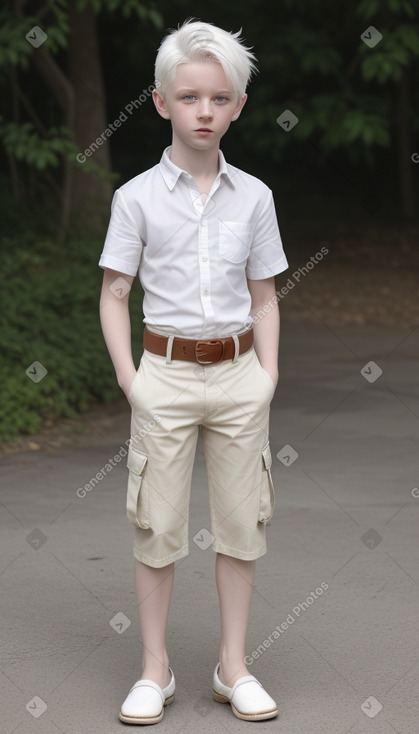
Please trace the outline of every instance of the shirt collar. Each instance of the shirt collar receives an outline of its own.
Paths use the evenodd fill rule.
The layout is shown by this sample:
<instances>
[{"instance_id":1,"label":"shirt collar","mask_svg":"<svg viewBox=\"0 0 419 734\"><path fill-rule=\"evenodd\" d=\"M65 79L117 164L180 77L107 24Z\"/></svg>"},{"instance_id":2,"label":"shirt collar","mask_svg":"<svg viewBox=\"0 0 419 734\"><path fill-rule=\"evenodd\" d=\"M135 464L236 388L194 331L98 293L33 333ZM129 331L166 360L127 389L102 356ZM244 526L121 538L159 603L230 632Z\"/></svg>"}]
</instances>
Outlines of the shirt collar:
<instances>
[{"instance_id":1,"label":"shirt collar","mask_svg":"<svg viewBox=\"0 0 419 734\"><path fill-rule=\"evenodd\" d=\"M176 165L171 161L169 156L171 148L169 145L164 151L159 164L159 168L165 182L169 189L172 190L182 174L187 177L191 175ZM219 171L216 178L223 176L231 182L232 182L233 177L226 162L225 158L221 150L218 150L219 160Z\"/></svg>"}]
</instances>

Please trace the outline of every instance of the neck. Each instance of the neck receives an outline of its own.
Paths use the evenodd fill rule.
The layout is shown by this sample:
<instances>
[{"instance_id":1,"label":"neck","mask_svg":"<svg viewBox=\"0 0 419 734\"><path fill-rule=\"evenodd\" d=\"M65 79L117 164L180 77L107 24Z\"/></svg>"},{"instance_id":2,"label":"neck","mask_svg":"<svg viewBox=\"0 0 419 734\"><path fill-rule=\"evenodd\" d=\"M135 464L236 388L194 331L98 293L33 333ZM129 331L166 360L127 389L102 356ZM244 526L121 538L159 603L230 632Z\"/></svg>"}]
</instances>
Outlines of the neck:
<instances>
[{"instance_id":1,"label":"neck","mask_svg":"<svg viewBox=\"0 0 419 734\"><path fill-rule=\"evenodd\" d=\"M217 144L206 150L195 150L183 144L179 139L174 136L169 156L173 163L187 172L195 179L204 178L215 178L218 173L219 167L219 149Z\"/></svg>"}]
</instances>

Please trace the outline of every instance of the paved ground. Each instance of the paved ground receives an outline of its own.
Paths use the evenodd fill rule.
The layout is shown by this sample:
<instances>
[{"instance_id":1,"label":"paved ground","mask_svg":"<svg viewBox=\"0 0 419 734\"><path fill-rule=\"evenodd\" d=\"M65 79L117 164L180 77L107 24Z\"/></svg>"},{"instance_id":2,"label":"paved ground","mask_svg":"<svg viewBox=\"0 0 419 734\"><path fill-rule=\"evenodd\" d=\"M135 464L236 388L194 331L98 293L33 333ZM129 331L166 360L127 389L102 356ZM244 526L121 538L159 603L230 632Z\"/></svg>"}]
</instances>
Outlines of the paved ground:
<instances>
[{"instance_id":1,"label":"paved ground","mask_svg":"<svg viewBox=\"0 0 419 734\"><path fill-rule=\"evenodd\" d=\"M284 320L281 334L280 381L271 410L271 441L277 502L274 516L268 528L268 554L259 560L247 649L254 660L250 668L279 703L280 716L271 722L252 724L236 720L229 708L212 701L211 680L219 646L218 603L214 582L214 554L191 541L200 528L210 528L203 451L196 456L190 522L190 555L177 564L169 627L169 653L177 681L177 701L167 709L158 731L174 733L264 731L281 731L285 734L416 734L418 717L418 609L419 595L417 515L419 508L418 434L419 394L417 375L419 329L378 326L328 326L313 316L304 323ZM96 419L94 410L86 419L87 434L60 448L5 455L1 466L0 547L3 644L1 656L2 734L57 734L110 734L126 728L116 717L121 702L138 675L141 648L137 628L130 527L125 515L126 463L118 464L85 498L76 497L76 489L85 485L129 437L129 409L123 402L107 424Z\"/></svg>"}]
</instances>

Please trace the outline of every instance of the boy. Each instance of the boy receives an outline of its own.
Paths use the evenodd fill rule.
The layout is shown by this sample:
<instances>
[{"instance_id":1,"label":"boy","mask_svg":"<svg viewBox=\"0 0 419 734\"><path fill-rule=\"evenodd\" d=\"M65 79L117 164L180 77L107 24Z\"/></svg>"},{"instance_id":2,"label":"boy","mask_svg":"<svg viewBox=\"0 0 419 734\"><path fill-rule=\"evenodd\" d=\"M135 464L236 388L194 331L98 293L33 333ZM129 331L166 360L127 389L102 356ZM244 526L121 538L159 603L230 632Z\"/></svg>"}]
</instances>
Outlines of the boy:
<instances>
[{"instance_id":1,"label":"boy","mask_svg":"<svg viewBox=\"0 0 419 734\"><path fill-rule=\"evenodd\" d=\"M245 90L254 67L254 57L237 36L212 25L189 20L164 38L156 58L153 100L159 114L172 124L172 145L165 149L159 164L132 179L115 192L107 237L99 264L105 270L100 304L101 324L119 384L131 405L131 440L128 458L127 516L134 526L135 576L143 651L142 673L122 705L118 718L130 724L153 724L163 719L164 706L174 701L175 683L166 648L166 635L175 561L188 555L188 516L191 478L199 426L206 459L211 517L212 548L216 553L216 585L220 603L221 641L219 660L213 673L213 695L216 701L229 703L236 717L249 721L277 717L277 705L244 664L246 634L255 574L255 560L266 553L265 525L272 515L274 504L269 445L269 409L278 378L279 311L276 304L274 276L287 268L270 189L258 179L226 163L219 146L220 139L239 116L247 97ZM144 349L138 370L133 365L128 304L129 290L137 271L144 291Z\"/></svg>"}]
</instances>

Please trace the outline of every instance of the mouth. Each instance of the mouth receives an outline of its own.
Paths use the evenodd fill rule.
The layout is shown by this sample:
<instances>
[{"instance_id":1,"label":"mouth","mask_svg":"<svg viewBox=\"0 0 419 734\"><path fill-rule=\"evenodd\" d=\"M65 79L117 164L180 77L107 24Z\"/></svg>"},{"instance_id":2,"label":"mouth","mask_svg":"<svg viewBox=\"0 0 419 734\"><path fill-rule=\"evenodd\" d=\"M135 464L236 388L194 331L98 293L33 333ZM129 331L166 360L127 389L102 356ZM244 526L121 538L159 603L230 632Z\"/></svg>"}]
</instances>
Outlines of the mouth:
<instances>
[{"instance_id":1,"label":"mouth","mask_svg":"<svg viewBox=\"0 0 419 734\"><path fill-rule=\"evenodd\" d=\"M198 128L200 129L196 129L195 132L211 132L213 131L207 128Z\"/></svg>"}]
</instances>

